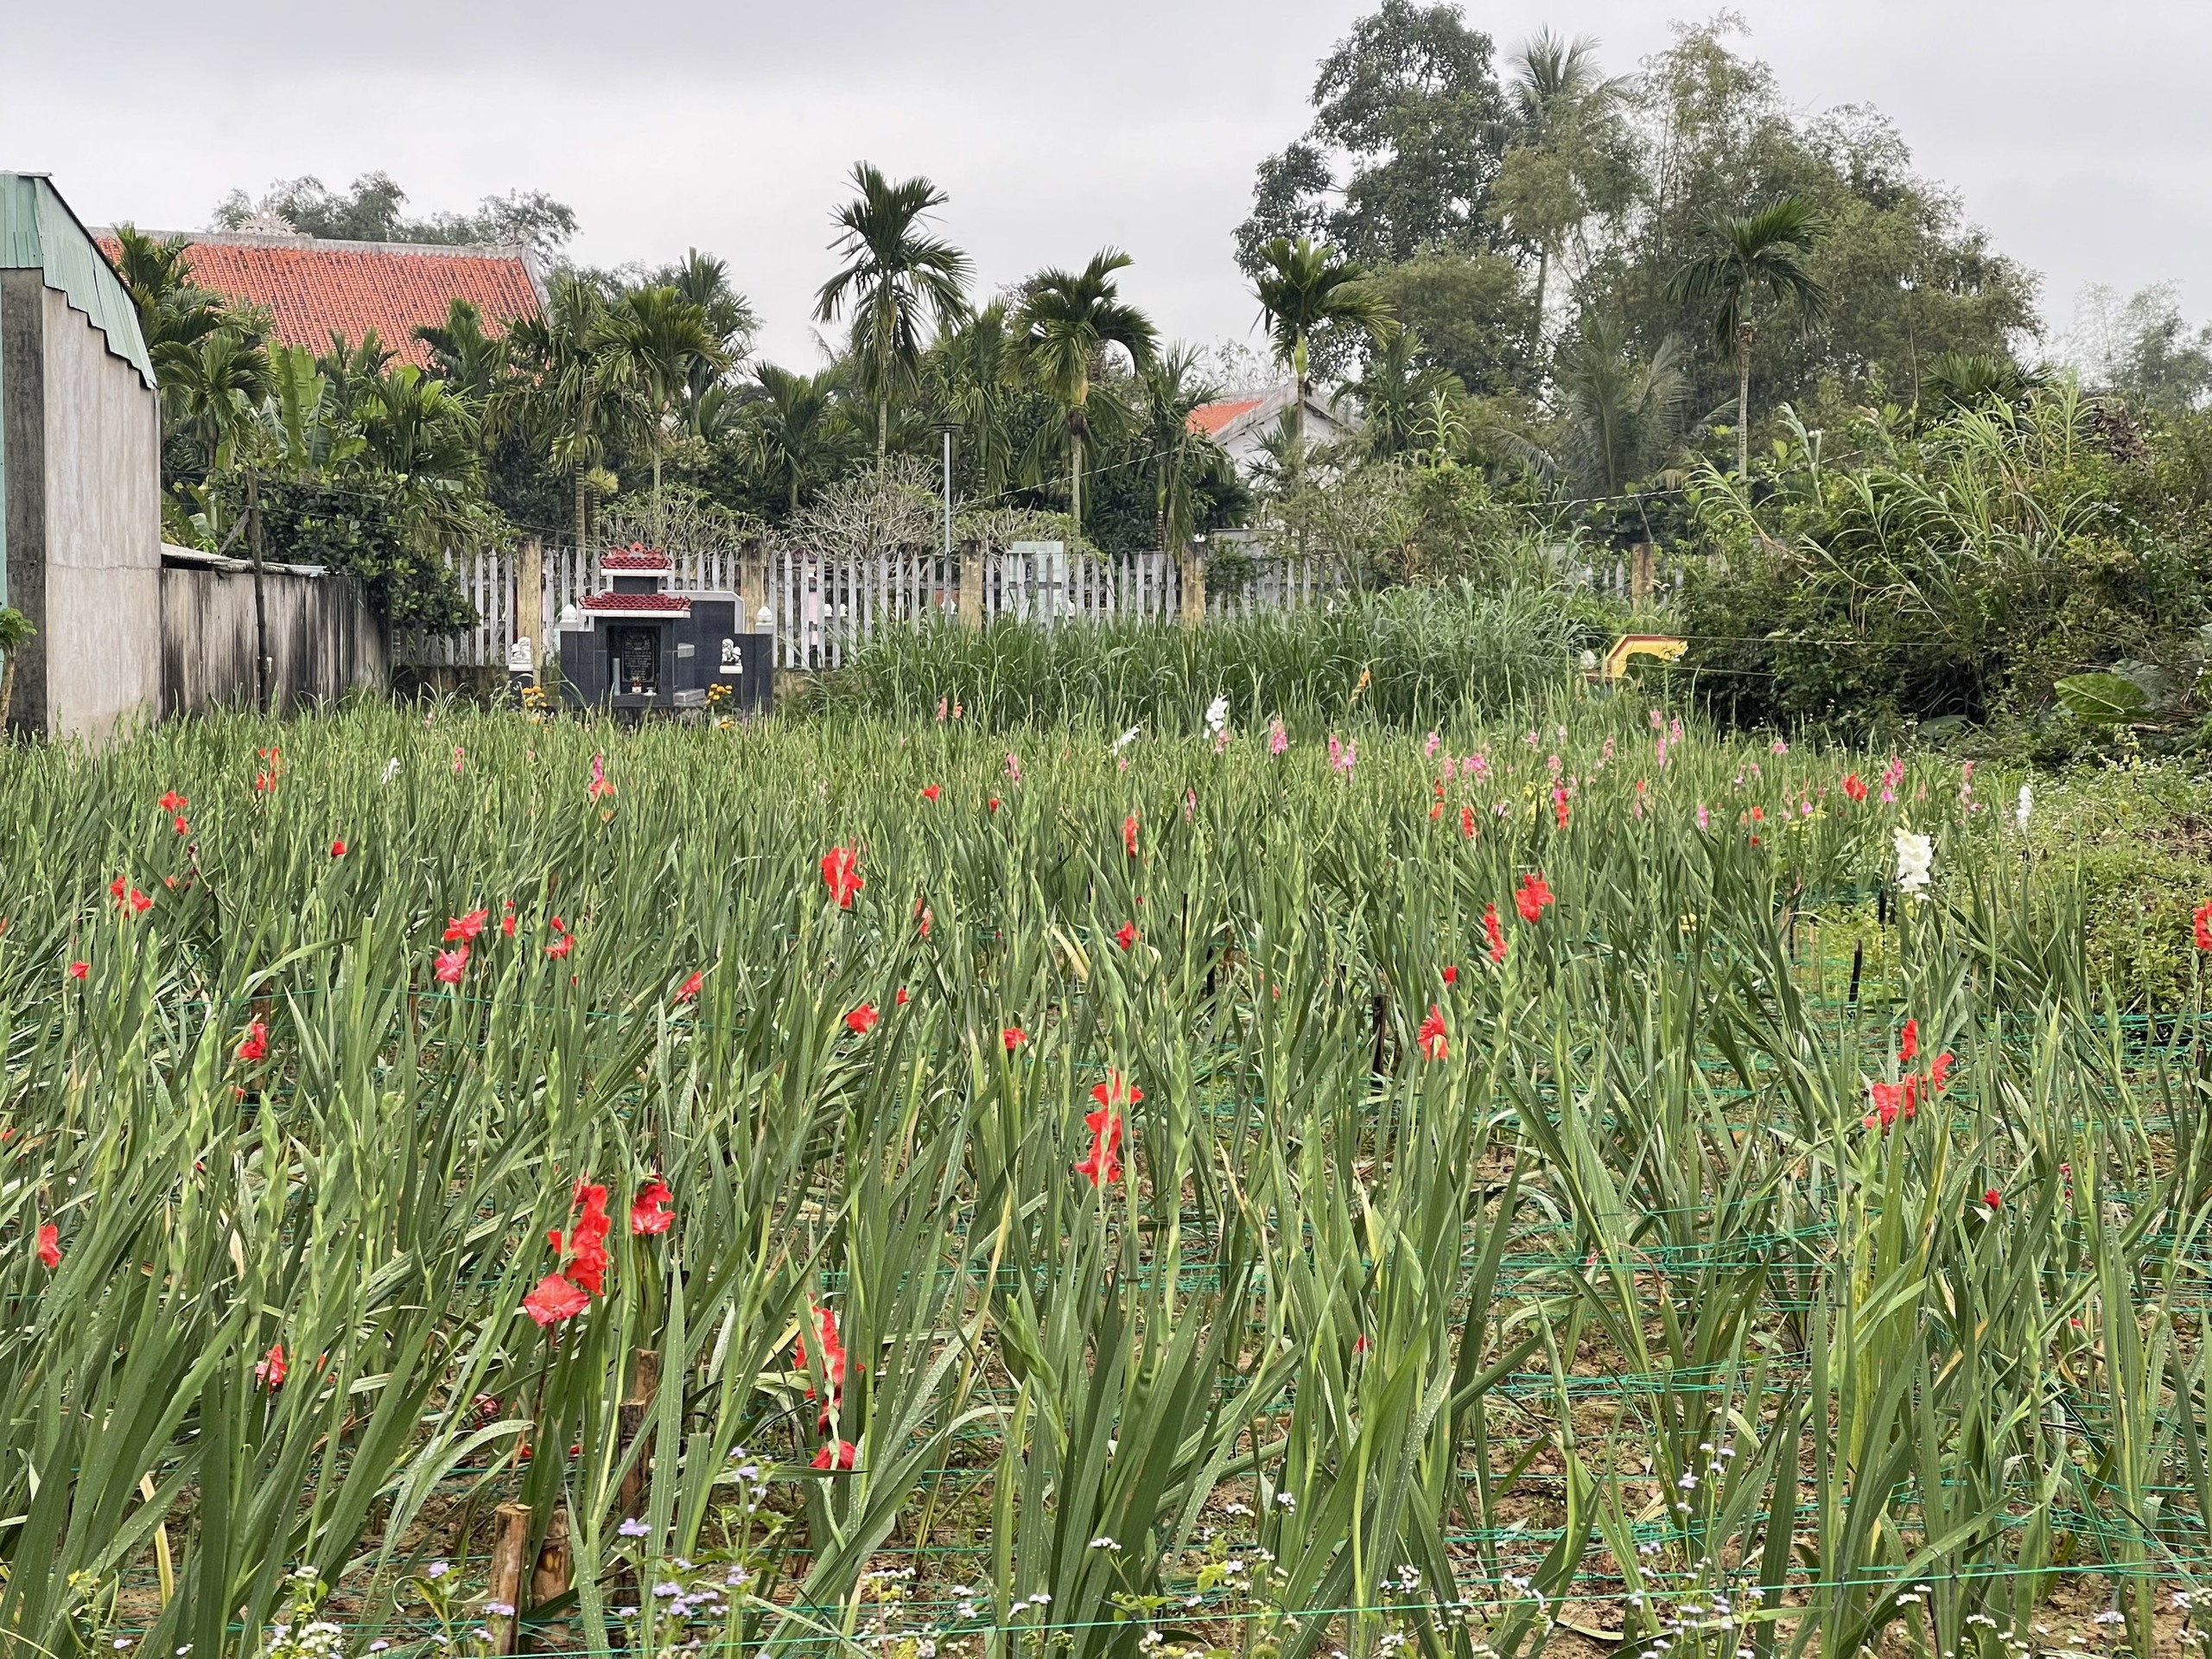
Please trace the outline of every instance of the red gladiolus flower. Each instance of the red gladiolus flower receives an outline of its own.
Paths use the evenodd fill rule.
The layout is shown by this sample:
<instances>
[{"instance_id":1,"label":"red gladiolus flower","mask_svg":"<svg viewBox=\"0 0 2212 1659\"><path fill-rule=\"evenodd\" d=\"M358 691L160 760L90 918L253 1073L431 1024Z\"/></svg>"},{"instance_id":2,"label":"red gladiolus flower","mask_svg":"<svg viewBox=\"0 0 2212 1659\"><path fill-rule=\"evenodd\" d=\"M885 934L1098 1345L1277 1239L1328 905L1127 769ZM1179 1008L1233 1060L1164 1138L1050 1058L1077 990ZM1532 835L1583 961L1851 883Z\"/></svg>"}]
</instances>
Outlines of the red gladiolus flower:
<instances>
[{"instance_id":1,"label":"red gladiolus flower","mask_svg":"<svg viewBox=\"0 0 2212 1659\"><path fill-rule=\"evenodd\" d=\"M1103 1103L1098 1109L1085 1115L1085 1126L1093 1133L1093 1147L1085 1160L1074 1166L1076 1172L1086 1178L1096 1189L1119 1179L1122 1170L1117 1151L1124 1128L1121 1113Z\"/></svg>"},{"instance_id":2,"label":"red gladiolus flower","mask_svg":"<svg viewBox=\"0 0 2212 1659\"><path fill-rule=\"evenodd\" d=\"M1847 772L1842 780L1841 786L1844 792L1853 804L1864 803L1869 792L1867 785L1854 772Z\"/></svg>"},{"instance_id":3,"label":"red gladiolus flower","mask_svg":"<svg viewBox=\"0 0 2212 1659\"><path fill-rule=\"evenodd\" d=\"M923 788L920 791L921 798L934 804L939 798L941 786L934 783Z\"/></svg>"},{"instance_id":4,"label":"red gladiolus flower","mask_svg":"<svg viewBox=\"0 0 2212 1659\"><path fill-rule=\"evenodd\" d=\"M1507 943L1495 903L1487 904L1484 918L1484 927L1490 960L1495 964L1502 964L1506 958Z\"/></svg>"},{"instance_id":5,"label":"red gladiolus flower","mask_svg":"<svg viewBox=\"0 0 2212 1659\"><path fill-rule=\"evenodd\" d=\"M329 855L334 858L342 858L347 855L347 843L341 838L333 840Z\"/></svg>"},{"instance_id":6,"label":"red gladiolus flower","mask_svg":"<svg viewBox=\"0 0 2212 1659\"><path fill-rule=\"evenodd\" d=\"M855 849L835 846L821 861L822 875L832 898L840 908L850 908L854 898L866 885L858 872L858 855Z\"/></svg>"},{"instance_id":7,"label":"red gladiolus flower","mask_svg":"<svg viewBox=\"0 0 2212 1659\"><path fill-rule=\"evenodd\" d=\"M1525 874L1515 895L1517 909L1523 921L1531 924L1540 921L1545 906L1554 902L1554 897L1545 879L1540 873Z\"/></svg>"},{"instance_id":8,"label":"red gladiolus flower","mask_svg":"<svg viewBox=\"0 0 2212 1659\"><path fill-rule=\"evenodd\" d=\"M175 833L181 836L189 835L190 829L188 820L181 815L173 819L173 829Z\"/></svg>"},{"instance_id":9,"label":"red gladiolus flower","mask_svg":"<svg viewBox=\"0 0 2212 1659\"><path fill-rule=\"evenodd\" d=\"M1133 921L1126 921L1122 926L1116 930L1113 937L1118 946L1125 952L1131 949L1140 937Z\"/></svg>"},{"instance_id":10,"label":"red gladiolus flower","mask_svg":"<svg viewBox=\"0 0 2212 1659\"><path fill-rule=\"evenodd\" d=\"M1000 810L1002 802L997 798L989 798L988 804L988 810L994 813Z\"/></svg>"},{"instance_id":11,"label":"red gladiolus flower","mask_svg":"<svg viewBox=\"0 0 2212 1659\"><path fill-rule=\"evenodd\" d=\"M1417 1035L1418 1042L1426 1059L1432 1062L1448 1057L1448 1039L1445 1021L1439 1007L1432 1004L1432 1008L1420 1027Z\"/></svg>"},{"instance_id":12,"label":"red gladiolus flower","mask_svg":"<svg viewBox=\"0 0 2212 1659\"><path fill-rule=\"evenodd\" d=\"M68 976L79 981L85 981L89 976L89 964L83 961L72 961L67 967Z\"/></svg>"},{"instance_id":13,"label":"red gladiolus flower","mask_svg":"<svg viewBox=\"0 0 2212 1659\"><path fill-rule=\"evenodd\" d=\"M288 1361L281 1342L273 1345L256 1365L254 1374L257 1386L265 1386L272 1392L282 1386L289 1372Z\"/></svg>"},{"instance_id":14,"label":"red gladiolus flower","mask_svg":"<svg viewBox=\"0 0 2212 1659\"><path fill-rule=\"evenodd\" d=\"M1008 1027L1002 1031L1002 1039L1006 1051L1010 1052L1027 1041L1027 1035L1022 1028L1018 1027Z\"/></svg>"},{"instance_id":15,"label":"red gladiolus flower","mask_svg":"<svg viewBox=\"0 0 2212 1659\"><path fill-rule=\"evenodd\" d=\"M838 1440L833 1442L825 1442L810 1462L813 1468L824 1471L852 1471L855 1466L857 1446L849 1440Z\"/></svg>"},{"instance_id":16,"label":"red gladiolus flower","mask_svg":"<svg viewBox=\"0 0 2212 1659\"><path fill-rule=\"evenodd\" d=\"M594 800L614 793L613 786L606 776L602 753L594 754L591 768L591 775L587 790L588 798Z\"/></svg>"},{"instance_id":17,"label":"red gladiolus flower","mask_svg":"<svg viewBox=\"0 0 2212 1659\"><path fill-rule=\"evenodd\" d=\"M264 771L257 773L254 781L254 787L257 792L272 792L275 786L276 778L274 773Z\"/></svg>"},{"instance_id":18,"label":"red gladiolus flower","mask_svg":"<svg viewBox=\"0 0 2212 1659\"><path fill-rule=\"evenodd\" d=\"M449 950L438 952L435 961L435 976L439 982L454 986L460 982L469 959L469 948L464 944Z\"/></svg>"},{"instance_id":19,"label":"red gladiolus flower","mask_svg":"<svg viewBox=\"0 0 2212 1659\"><path fill-rule=\"evenodd\" d=\"M672 1224L673 1213L665 1207L673 1195L664 1181L656 1178L637 1194L631 1207L630 1227L633 1236L658 1235L667 1232Z\"/></svg>"},{"instance_id":20,"label":"red gladiolus flower","mask_svg":"<svg viewBox=\"0 0 2212 1659\"><path fill-rule=\"evenodd\" d=\"M1901 1064L1910 1064L1916 1058L1918 1050L1918 1026L1916 1018L1910 1018L1905 1022L1901 1033L1899 1056Z\"/></svg>"},{"instance_id":21,"label":"red gladiolus flower","mask_svg":"<svg viewBox=\"0 0 2212 1659\"><path fill-rule=\"evenodd\" d=\"M586 1310L590 1300L584 1291L558 1274L548 1274L524 1300L522 1308L542 1328L563 1323Z\"/></svg>"},{"instance_id":22,"label":"red gladiolus flower","mask_svg":"<svg viewBox=\"0 0 2212 1659\"><path fill-rule=\"evenodd\" d=\"M153 901L149 897L134 887L130 889L128 902L133 914L142 913L151 906Z\"/></svg>"},{"instance_id":23,"label":"red gladiolus flower","mask_svg":"<svg viewBox=\"0 0 2212 1659\"><path fill-rule=\"evenodd\" d=\"M555 960L567 957L573 950L575 942L573 936L563 935L545 947L545 954Z\"/></svg>"},{"instance_id":24,"label":"red gladiolus flower","mask_svg":"<svg viewBox=\"0 0 2212 1659\"><path fill-rule=\"evenodd\" d=\"M1885 1131L1896 1122L1902 1107L1903 1093L1902 1085L1878 1082L1871 1084L1872 1100L1877 1110L1864 1120L1866 1127L1874 1128L1878 1121L1879 1128Z\"/></svg>"},{"instance_id":25,"label":"red gladiolus flower","mask_svg":"<svg viewBox=\"0 0 2212 1659\"><path fill-rule=\"evenodd\" d=\"M1986 1190L1983 1197L1983 1201L1986 1207L1994 1211L2001 1208L2002 1196L1999 1189L1993 1187Z\"/></svg>"},{"instance_id":26,"label":"red gladiolus flower","mask_svg":"<svg viewBox=\"0 0 2212 1659\"><path fill-rule=\"evenodd\" d=\"M1933 1063L1929 1073L1929 1080L1933 1091L1940 1092L1946 1087L1948 1074L1955 1063L1955 1056L1950 1051L1945 1051L1938 1055Z\"/></svg>"},{"instance_id":27,"label":"red gladiolus flower","mask_svg":"<svg viewBox=\"0 0 2212 1659\"><path fill-rule=\"evenodd\" d=\"M38 1258L49 1271L58 1268L62 1258L58 1243L58 1225L50 1222L41 1224L36 1231L35 1248Z\"/></svg>"},{"instance_id":28,"label":"red gladiolus flower","mask_svg":"<svg viewBox=\"0 0 2212 1659\"><path fill-rule=\"evenodd\" d=\"M549 930L556 936L565 934L568 931L562 918L556 914L549 919Z\"/></svg>"},{"instance_id":29,"label":"red gladiolus flower","mask_svg":"<svg viewBox=\"0 0 2212 1659\"><path fill-rule=\"evenodd\" d=\"M901 987L897 989L894 1003L898 1006L904 1006L909 1001L909 995L906 988Z\"/></svg>"},{"instance_id":30,"label":"red gladiolus flower","mask_svg":"<svg viewBox=\"0 0 2212 1659\"><path fill-rule=\"evenodd\" d=\"M2198 907L2194 915L2195 944L2197 949L2202 951L2212 951L2212 901Z\"/></svg>"},{"instance_id":31,"label":"red gladiolus flower","mask_svg":"<svg viewBox=\"0 0 2212 1659\"><path fill-rule=\"evenodd\" d=\"M573 1191L573 1202L582 1207L575 1224L566 1237L567 1258L561 1273L589 1294L603 1294L605 1276L611 1262L604 1243L612 1228L607 1208L607 1187L578 1179ZM557 1229L549 1230L548 1240L557 1253L563 1249L563 1236Z\"/></svg>"},{"instance_id":32,"label":"red gladiolus flower","mask_svg":"<svg viewBox=\"0 0 2212 1659\"><path fill-rule=\"evenodd\" d=\"M879 1019L879 1015L873 1005L864 1002L846 1014L845 1022L850 1031L857 1034L864 1035L870 1032Z\"/></svg>"},{"instance_id":33,"label":"red gladiolus flower","mask_svg":"<svg viewBox=\"0 0 2212 1659\"><path fill-rule=\"evenodd\" d=\"M1139 830L1140 826L1138 815L1133 812L1126 816L1122 828L1126 855L1130 857L1136 857Z\"/></svg>"},{"instance_id":34,"label":"red gladiolus flower","mask_svg":"<svg viewBox=\"0 0 2212 1659\"><path fill-rule=\"evenodd\" d=\"M1445 983L1448 986L1456 984L1459 971L1456 965L1446 965L1442 971L1442 976Z\"/></svg>"},{"instance_id":35,"label":"red gladiolus flower","mask_svg":"<svg viewBox=\"0 0 2212 1659\"><path fill-rule=\"evenodd\" d=\"M264 1060L268 1053L267 1033L264 1022L257 1019L251 1022L248 1033L237 1050L238 1058L251 1063Z\"/></svg>"},{"instance_id":36,"label":"red gladiolus flower","mask_svg":"<svg viewBox=\"0 0 2212 1659\"><path fill-rule=\"evenodd\" d=\"M691 974L677 989L674 999L680 1003L695 1001L699 994L703 982L704 970L697 970Z\"/></svg>"},{"instance_id":37,"label":"red gladiolus flower","mask_svg":"<svg viewBox=\"0 0 2212 1659\"><path fill-rule=\"evenodd\" d=\"M1471 806L1463 805L1459 817L1459 822L1464 839L1472 839L1476 831L1475 817Z\"/></svg>"},{"instance_id":38,"label":"red gladiolus flower","mask_svg":"<svg viewBox=\"0 0 2212 1659\"><path fill-rule=\"evenodd\" d=\"M489 915L489 911L486 907L478 909L459 918L450 918L442 936L445 943L472 942L480 934Z\"/></svg>"},{"instance_id":39,"label":"red gladiolus flower","mask_svg":"<svg viewBox=\"0 0 2212 1659\"><path fill-rule=\"evenodd\" d=\"M842 1345L834 1310L818 1306L812 1308L816 1321L816 1338L820 1351L823 1378L830 1385L832 1403L842 1404L842 1390L848 1363L847 1351ZM792 1363L793 1369L804 1373L809 1370L807 1338L803 1332L796 1342ZM811 1381L807 1385L808 1398L817 1397Z\"/></svg>"},{"instance_id":40,"label":"red gladiolus flower","mask_svg":"<svg viewBox=\"0 0 2212 1659\"><path fill-rule=\"evenodd\" d=\"M1107 1080L1093 1086L1091 1095L1098 1109L1086 1115L1085 1123L1095 1137L1090 1156L1074 1167L1096 1187L1120 1178L1122 1168L1117 1152L1123 1133L1123 1120L1117 1105L1139 1103L1144 1096L1141 1090L1129 1084L1118 1071L1109 1071Z\"/></svg>"},{"instance_id":41,"label":"red gladiolus flower","mask_svg":"<svg viewBox=\"0 0 2212 1659\"><path fill-rule=\"evenodd\" d=\"M1553 793L1557 829L1563 830L1568 827L1570 813L1568 795L1564 786L1554 786Z\"/></svg>"},{"instance_id":42,"label":"red gladiolus flower","mask_svg":"<svg viewBox=\"0 0 2212 1659\"><path fill-rule=\"evenodd\" d=\"M172 789L165 792L160 798L157 804L165 812L175 815L181 812L188 804L188 799Z\"/></svg>"},{"instance_id":43,"label":"red gladiolus flower","mask_svg":"<svg viewBox=\"0 0 2212 1659\"><path fill-rule=\"evenodd\" d=\"M913 913L917 922L919 937L925 939L929 938L933 924L933 912L925 904L923 897L918 893L915 902Z\"/></svg>"}]
</instances>

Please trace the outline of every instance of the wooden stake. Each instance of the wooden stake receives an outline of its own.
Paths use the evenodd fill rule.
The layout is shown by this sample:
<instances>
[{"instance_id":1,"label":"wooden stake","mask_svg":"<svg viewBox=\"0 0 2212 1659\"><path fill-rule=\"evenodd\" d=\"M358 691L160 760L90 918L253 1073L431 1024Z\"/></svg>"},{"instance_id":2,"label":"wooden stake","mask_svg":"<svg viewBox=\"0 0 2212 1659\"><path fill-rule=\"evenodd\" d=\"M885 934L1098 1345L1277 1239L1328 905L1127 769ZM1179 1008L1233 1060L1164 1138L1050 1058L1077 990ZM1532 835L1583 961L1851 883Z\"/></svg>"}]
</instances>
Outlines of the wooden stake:
<instances>
[{"instance_id":1,"label":"wooden stake","mask_svg":"<svg viewBox=\"0 0 2212 1659\"><path fill-rule=\"evenodd\" d=\"M621 1449L626 1452L633 1442L645 1441L634 1464L624 1478L620 1494L620 1506L626 1516L635 1516L642 1506L651 1452L647 1418L658 1390L658 1371L657 1350L639 1350L633 1356L630 1395L619 1408L619 1428Z\"/></svg>"},{"instance_id":2,"label":"wooden stake","mask_svg":"<svg viewBox=\"0 0 2212 1659\"><path fill-rule=\"evenodd\" d=\"M544 1541L540 1547L531 1577L531 1605L542 1606L567 1593L572 1586L573 1569L567 1508L563 1505L554 1509ZM565 1623L543 1626L543 1635L550 1640L561 1641L568 1634Z\"/></svg>"},{"instance_id":3,"label":"wooden stake","mask_svg":"<svg viewBox=\"0 0 2212 1659\"><path fill-rule=\"evenodd\" d=\"M493 1654L504 1656L518 1653L523 1570L531 1521L531 1509L526 1504L509 1503L498 1508L499 1532L494 1546L487 1589L487 1601L508 1608L506 1614L488 1613L486 1622L492 1637Z\"/></svg>"}]
</instances>

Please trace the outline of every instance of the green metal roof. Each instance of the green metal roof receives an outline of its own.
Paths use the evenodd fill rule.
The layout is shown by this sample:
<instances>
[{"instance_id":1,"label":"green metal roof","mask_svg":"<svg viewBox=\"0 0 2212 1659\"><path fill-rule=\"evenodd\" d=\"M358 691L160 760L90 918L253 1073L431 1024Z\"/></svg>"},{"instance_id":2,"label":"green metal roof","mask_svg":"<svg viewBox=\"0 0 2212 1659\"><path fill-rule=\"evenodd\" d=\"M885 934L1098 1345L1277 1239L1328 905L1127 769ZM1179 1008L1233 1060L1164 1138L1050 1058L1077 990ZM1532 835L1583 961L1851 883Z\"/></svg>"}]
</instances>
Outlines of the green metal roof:
<instances>
[{"instance_id":1,"label":"green metal roof","mask_svg":"<svg viewBox=\"0 0 2212 1659\"><path fill-rule=\"evenodd\" d=\"M43 270L46 286L62 293L103 334L111 353L133 365L149 390L157 384L134 302L87 231L44 175L0 172L0 269L36 269Z\"/></svg>"}]
</instances>

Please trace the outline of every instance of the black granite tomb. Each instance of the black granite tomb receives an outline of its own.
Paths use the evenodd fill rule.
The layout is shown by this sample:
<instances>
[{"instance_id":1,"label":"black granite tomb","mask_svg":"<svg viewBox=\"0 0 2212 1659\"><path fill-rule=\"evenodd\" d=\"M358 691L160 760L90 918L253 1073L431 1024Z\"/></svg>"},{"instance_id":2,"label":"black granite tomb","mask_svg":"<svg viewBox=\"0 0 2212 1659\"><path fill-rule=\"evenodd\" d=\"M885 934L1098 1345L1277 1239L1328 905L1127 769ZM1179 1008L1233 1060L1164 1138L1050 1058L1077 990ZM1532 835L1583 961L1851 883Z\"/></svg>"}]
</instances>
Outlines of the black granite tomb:
<instances>
[{"instance_id":1,"label":"black granite tomb","mask_svg":"<svg viewBox=\"0 0 2212 1659\"><path fill-rule=\"evenodd\" d=\"M574 705L635 713L701 710L719 714L768 709L773 696L773 635L746 631L741 597L734 593L671 590L672 562L666 553L636 546L609 551L600 561L607 588L584 596L563 613L557 627L563 699Z\"/></svg>"}]
</instances>

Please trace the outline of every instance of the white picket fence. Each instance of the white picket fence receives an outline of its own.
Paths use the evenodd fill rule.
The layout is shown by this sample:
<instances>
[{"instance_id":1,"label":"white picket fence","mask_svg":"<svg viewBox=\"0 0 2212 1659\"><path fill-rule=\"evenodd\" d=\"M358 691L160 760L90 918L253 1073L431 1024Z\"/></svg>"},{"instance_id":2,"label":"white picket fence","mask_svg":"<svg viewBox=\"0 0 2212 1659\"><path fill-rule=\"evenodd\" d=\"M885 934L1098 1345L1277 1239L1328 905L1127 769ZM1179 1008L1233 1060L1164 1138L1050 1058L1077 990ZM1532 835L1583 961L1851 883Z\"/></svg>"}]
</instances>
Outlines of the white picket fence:
<instances>
[{"instance_id":1,"label":"white picket fence","mask_svg":"<svg viewBox=\"0 0 2212 1659\"><path fill-rule=\"evenodd\" d=\"M808 555L784 548L766 555L766 603L773 614L778 661L785 669L838 667L855 646L878 630L958 615L962 560L931 553L905 552L856 557ZM982 615L1050 623L1077 620L1173 620L1181 613L1180 572L1173 556L1155 550L1099 561L1057 550L1057 544L1027 544L982 556ZM445 637L404 632L396 643L396 661L415 667L492 667L504 664L508 644L523 633L550 644L565 607L605 586L594 553L548 548L541 554L544 590L537 618L518 618L518 555L500 549L469 550L448 555L455 575L480 620L474 629ZM1325 561L1280 555L1248 544L1252 577L1236 594L1209 593L1209 614L1237 616L1319 602L1341 590L1341 582ZM676 551L671 589L741 594L749 617L762 602L747 581L761 556L741 549Z\"/></svg>"}]
</instances>

